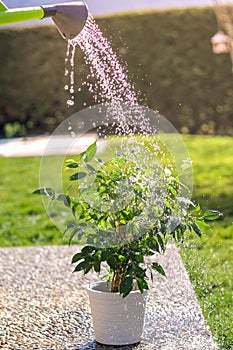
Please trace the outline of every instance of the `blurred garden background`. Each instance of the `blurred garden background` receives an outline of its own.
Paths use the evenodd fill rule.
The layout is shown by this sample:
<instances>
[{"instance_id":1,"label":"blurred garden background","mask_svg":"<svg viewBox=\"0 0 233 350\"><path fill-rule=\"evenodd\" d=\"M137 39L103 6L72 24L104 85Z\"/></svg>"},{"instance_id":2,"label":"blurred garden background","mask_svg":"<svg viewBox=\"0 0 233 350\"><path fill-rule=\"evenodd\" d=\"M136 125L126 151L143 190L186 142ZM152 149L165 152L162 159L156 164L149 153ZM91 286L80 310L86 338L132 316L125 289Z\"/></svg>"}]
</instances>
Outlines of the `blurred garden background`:
<instances>
[{"instance_id":1,"label":"blurred garden background","mask_svg":"<svg viewBox=\"0 0 233 350\"><path fill-rule=\"evenodd\" d=\"M232 295L233 287L233 180L233 78L229 54L216 55L212 52L210 40L217 30L215 14L211 7L169 10L132 12L96 18L98 24L106 37L110 40L114 50L127 65L131 82L135 84L136 91L140 91L140 103L158 111L170 121L183 136L193 162L194 178L194 186L193 199L204 208L220 210L224 215L222 219L205 230L205 235L201 240L194 238L192 242L181 248L181 254L200 302L204 316L214 336L222 349L233 349L232 319L233 311ZM66 118L79 110L94 104L85 82L90 72L83 59L83 54L77 48L75 59L75 106L68 108L66 102L69 96L65 89L64 63L66 50L66 44L53 25L42 26L1 28L0 34L0 135L2 144L11 138L50 134ZM64 244L61 233L50 221L39 198L30 194L38 187L40 161L40 157L14 157L10 158L0 157L0 247L12 246Z\"/></svg>"}]
</instances>

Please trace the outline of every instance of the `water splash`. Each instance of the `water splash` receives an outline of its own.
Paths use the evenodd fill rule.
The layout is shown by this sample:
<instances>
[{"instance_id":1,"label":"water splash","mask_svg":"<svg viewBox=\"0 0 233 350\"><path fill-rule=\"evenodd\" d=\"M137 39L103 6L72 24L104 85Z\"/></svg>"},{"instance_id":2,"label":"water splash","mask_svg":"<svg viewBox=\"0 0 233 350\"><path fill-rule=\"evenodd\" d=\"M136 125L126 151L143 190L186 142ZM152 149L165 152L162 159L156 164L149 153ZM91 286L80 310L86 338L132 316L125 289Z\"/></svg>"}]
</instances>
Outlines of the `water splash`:
<instances>
[{"instance_id":1,"label":"water splash","mask_svg":"<svg viewBox=\"0 0 233 350\"><path fill-rule=\"evenodd\" d=\"M68 108L69 107L74 105L74 84L75 80L74 79L75 59L75 46L71 45L71 43L69 40L68 42L65 60L65 77L68 77L69 75L69 83L67 83L64 87L64 89L70 93L70 97L67 101ZM70 67L70 71L69 69Z\"/></svg>"},{"instance_id":2,"label":"water splash","mask_svg":"<svg viewBox=\"0 0 233 350\"><path fill-rule=\"evenodd\" d=\"M83 115L71 117L57 132L63 135L63 130L72 137L71 143L75 142L74 138L94 130L98 136L98 143L104 141L105 150L103 156L106 161L121 154L130 163L135 164L135 168L143 175L143 185L148 191L148 195L144 198L143 211L133 220L124 226L124 237L130 240L135 238L132 233L136 232L136 236L141 235L149 229L163 212L163 203L169 195L167 185L167 175L164 170L175 175L180 174L187 169L182 159L187 159L186 149L183 153L182 141L177 136L177 132L171 124L157 112L153 111L146 107L139 106L137 93L128 78L127 66L122 64L108 41L103 35L93 17L89 14L84 29L73 39L68 41L65 63L65 74L69 79L69 83L64 88L70 92L71 96L67 102L68 106L74 105L74 58L77 45L83 50L85 61L90 70L89 78L94 78L95 84L90 80L86 83L97 105L83 111ZM128 188L122 181L115 184L115 196L116 200L103 202L96 194L96 187L93 188L94 194L90 196L90 186L85 177L81 185L88 195L84 199L89 205L104 213L111 212L113 215L126 207L125 197L130 201L131 195L131 185L130 180ZM184 172L184 182L189 184L179 192L179 197L188 199L187 203L183 202L178 203L177 212L173 211L172 220L167 222L171 230L179 223L179 216L185 215L191 193L189 179L190 172ZM118 243L114 228L113 231L106 230L107 236L105 242L96 242L109 246L115 238L114 244ZM137 225L141 229L133 230L131 225ZM115 141L110 137L114 135ZM62 187L61 192L66 193ZM70 65L70 74L69 72L68 65ZM76 191L75 186L71 189Z\"/></svg>"},{"instance_id":3,"label":"water splash","mask_svg":"<svg viewBox=\"0 0 233 350\"><path fill-rule=\"evenodd\" d=\"M74 57L76 46L78 45L84 53L85 62L90 68L90 77L94 77L96 79L95 84L88 82L86 83L89 87L89 92L93 95L95 103L103 103L115 101L123 101L135 104L137 103L137 96L132 85L128 80L128 74L127 67L122 65L107 39L103 35L100 29L91 14L89 14L85 26L78 36L68 41L66 60L66 64L70 57L71 73L70 72L71 87L74 83L73 78Z\"/></svg>"},{"instance_id":4,"label":"water splash","mask_svg":"<svg viewBox=\"0 0 233 350\"><path fill-rule=\"evenodd\" d=\"M167 175L174 171L186 186L179 189L177 204L171 212L167 230L172 230L186 212L191 194L192 176L186 164L185 168L183 160L188 158L187 150L180 136L169 122L159 114L147 108L137 106L137 111L143 119L150 120L150 127L154 134L130 134L137 125L136 120L132 128L129 124L128 130L129 134L121 136L114 133L115 129L111 130L111 125L116 124L116 114L109 114L109 103L90 107L74 114L58 126L48 144L41 163L40 174L40 180L41 188L52 187L56 193L65 193L73 198L77 197L77 190L81 191L78 197L92 209L102 213L104 217L110 216L116 221L123 211L139 208L138 205L133 207L130 204L134 202L135 194L135 184L140 193L140 185L144 190L144 194L140 203L140 211L130 221L126 221L119 234L116 227L96 227L101 233L93 244L97 246L111 246L127 241L131 241L141 236L153 226L163 214L165 208L163 203L169 199L170 194L167 185ZM71 168L68 173L64 169L68 155L75 155L85 150L93 141L93 136L97 143L97 156L92 159L89 165L87 175L72 184L67 180L76 170ZM119 161L119 174L132 170L129 177L116 177L111 195L103 198L97 190L102 187L96 181L97 170L104 170L104 166L115 159ZM61 232L65 232L67 224L76 223L76 220L68 207L64 206L62 202L55 205L48 201L44 203L48 214ZM94 230L94 223L90 222L85 228L84 236L75 235L72 239L80 244L89 243ZM50 158L51 150L56 149L57 138L61 135L66 135L66 142L63 149L64 154L60 157ZM135 108L130 109L128 104L122 104L122 110L126 109L134 120ZM82 165L78 171L86 171L86 166ZM127 167L122 163L121 158L127 160ZM108 118L108 126L102 123ZM180 201L185 197L188 201ZM70 232L65 236L69 239ZM93 133L91 138L90 129ZM137 127L140 128L141 121ZM168 133L163 133L164 129Z\"/></svg>"}]
</instances>

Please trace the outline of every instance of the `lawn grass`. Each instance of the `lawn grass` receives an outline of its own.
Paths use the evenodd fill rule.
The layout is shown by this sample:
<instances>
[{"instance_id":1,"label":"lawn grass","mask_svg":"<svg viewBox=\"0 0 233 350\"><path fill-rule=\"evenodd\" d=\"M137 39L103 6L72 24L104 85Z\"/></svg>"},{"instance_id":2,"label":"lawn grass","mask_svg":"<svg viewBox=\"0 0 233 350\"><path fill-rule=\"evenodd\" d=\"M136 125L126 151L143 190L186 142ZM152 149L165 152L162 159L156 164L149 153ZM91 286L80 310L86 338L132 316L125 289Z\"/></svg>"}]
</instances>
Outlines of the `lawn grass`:
<instances>
[{"instance_id":1,"label":"lawn grass","mask_svg":"<svg viewBox=\"0 0 233 350\"><path fill-rule=\"evenodd\" d=\"M224 221L217 223L211 228L205 229L205 234L201 240L194 237L193 240L181 248L181 255L196 293L203 312L204 317L208 324L221 349L233 350L233 344L232 323L233 311L232 297L233 289L232 277L233 269L233 242L232 217L224 219Z\"/></svg>"},{"instance_id":2,"label":"lawn grass","mask_svg":"<svg viewBox=\"0 0 233 350\"><path fill-rule=\"evenodd\" d=\"M30 158L0 158L1 175L0 182L0 213L1 217L0 228L0 247L15 246L34 245L63 244L62 235L49 219L46 213L43 205L40 199L36 198L31 194L39 185L39 175L40 157Z\"/></svg>"},{"instance_id":3,"label":"lawn grass","mask_svg":"<svg viewBox=\"0 0 233 350\"><path fill-rule=\"evenodd\" d=\"M233 349L233 334L232 330L233 316L233 284L232 280L233 270L233 183L232 179L233 149L233 139L229 137L187 136L184 139L193 161L194 179L194 190L193 197L200 203L203 208L217 209L223 212L224 218L205 229L203 238L201 240L195 237L180 251L187 270L198 297L199 302L202 308L204 316L219 344L220 348L229 350Z\"/></svg>"},{"instance_id":4,"label":"lawn grass","mask_svg":"<svg viewBox=\"0 0 233 350\"><path fill-rule=\"evenodd\" d=\"M233 139L228 137L192 136L188 135L183 137L193 161L194 179L194 189L193 198L205 208L221 210L224 215L223 219L215 223L206 229L202 239L194 237L181 250L181 254L197 294L205 318L222 349L233 349L232 320L233 310L232 301L233 247L233 186L232 175L233 153ZM0 158L1 175L0 182L0 213L1 217L0 228L0 247L12 246L64 244L61 233L48 218L40 198L31 194L39 185L39 174L40 158L32 157L28 158Z\"/></svg>"}]
</instances>

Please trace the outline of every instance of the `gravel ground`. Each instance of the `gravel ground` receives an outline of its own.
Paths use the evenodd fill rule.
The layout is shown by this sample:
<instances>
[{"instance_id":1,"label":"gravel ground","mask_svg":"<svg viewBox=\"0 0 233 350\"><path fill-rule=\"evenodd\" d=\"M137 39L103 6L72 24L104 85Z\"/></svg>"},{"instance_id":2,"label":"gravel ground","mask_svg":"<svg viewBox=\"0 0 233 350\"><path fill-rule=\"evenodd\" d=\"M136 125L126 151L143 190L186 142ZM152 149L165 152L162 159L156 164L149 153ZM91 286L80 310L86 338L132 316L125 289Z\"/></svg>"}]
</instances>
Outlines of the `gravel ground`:
<instances>
[{"instance_id":1,"label":"gravel ground","mask_svg":"<svg viewBox=\"0 0 233 350\"><path fill-rule=\"evenodd\" d=\"M165 267L167 278L156 274L147 304L145 327L142 342L135 346L107 347L95 343L88 300L84 287L90 283L101 278L93 274L86 277L81 273L72 274L73 267L70 265L71 257L79 248L74 246L51 246L45 247L0 248L0 349L28 350L35 349L61 350L69 349L90 350L95 349L104 350L119 349L151 350L155 349L172 350L213 350L217 347L205 322L178 252L174 246L169 246L165 255L156 259Z\"/></svg>"}]
</instances>

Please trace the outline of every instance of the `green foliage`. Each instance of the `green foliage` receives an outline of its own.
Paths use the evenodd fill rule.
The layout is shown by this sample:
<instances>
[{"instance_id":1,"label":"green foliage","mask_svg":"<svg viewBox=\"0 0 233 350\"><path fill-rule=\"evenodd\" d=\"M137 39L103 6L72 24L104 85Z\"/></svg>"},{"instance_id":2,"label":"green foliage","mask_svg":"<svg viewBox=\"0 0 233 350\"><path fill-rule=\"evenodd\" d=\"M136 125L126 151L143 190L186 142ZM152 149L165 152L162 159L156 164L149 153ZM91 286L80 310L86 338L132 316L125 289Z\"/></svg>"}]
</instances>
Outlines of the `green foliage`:
<instances>
[{"instance_id":1,"label":"green foliage","mask_svg":"<svg viewBox=\"0 0 233 350\"><path fill-rule=\"evenodd\" d=\"M212 53L210 39L217 29L213 8L198 8L191 9L157 11L138 14L134 13L102 18L97 18L97 22L119 56L127 63L130 79L135 85L136 91L141 91L140 102L155 110L159 110L181 133L218 134L233 134L232 114L233 106L233 93L230 55L216 55ZM95 104L86 85L83 85L90 73L89 69L84 63L82 52L77 47L75 70L75 107L66 108L66 101L69 97L68 93L64 91L64 86L67 82L64 76L64 63L66 48L66 43L59 35L54 25L44 27L12 29L1 29L0 34L1 51L0 56L0 64L1 68L0 83L0 136L11 136L52 132L56 126L70 115L87 106ZM78 86L83 89L78 92Z\"/></svg>"},{"instance_id":2,"label":"green foliage","mask_svg":"<svg viewBox=\"0 0 233 350\"><path fill-rule=\"evenodd\" d=\"M232 349L233 340L232 329L232 320L233 308L232 299L233 249L233 215L232 206L233 188L232 175L233 153L233 139L229 137L193 136L187 135L183 138L193 160L194 180L194 186L193 200L200 203L202 208L216 208L224 213L224 217L212 226L202 227L203 232L202 241L196 236L194 241L190 239L186 245L182 244L182 258L193 284L205 318L220 347L225 350ZM62 235L47 216L40 198L31 195L32 189L37 188L39 181L39 174L40 158L11 158L0 158L1 175L0 182L0 211L1 215L0 230L0 247L44 245L59 245L65 243L62 239ZM109 257L108 263L113 269L117 259ZM159 248L151 248L156 250Z\"/></svg>"},{"instance_id":3,"label":"green foliage","mask_svg":"<svg viewBox=\"0 0 233 350\"><path fill-rule=\"evenodd\" d=\"M72 262L77 264L74 272L83 270L86 275L89 271L101 272L101 262L106 262L109 267L109 272L112 276L112 292L119 292L125 298L136 285L142 293L148 288L148 270L152 276L152 269L165 276L165 271L156 261L151 264L146 263L145 256L153 256L156 252L162 254L166 251L166 243L170 240L183 241L187 232L194 232L201 237L201 230L198 223L219 219L222 214L217 211L209 210L200 216L200 207L195 205L190 201L191 210L189 214L182 205L182 199L178 195L181 184L178 178L173 176L171 171L165 167L164 172L156 181L162 181L167 191L165 198L159 198L163 202L159 209L156 203L150 203L150 211L146 206L150 191L149 182L153 180L148 177L149 169L144 170L138 167L136 163L128 158L127 154L116 157L107 162L95 158L97 149L96 141L74 159L67 160L65 167L72 170L77 168L81 170L71 175L68 180L77 182L75 187L69 186L69 194L59 194L50 188L36 190L33 194L39 194L56 201L62 200L65 206L69 207L75 217L75 221L68 224L65 233L69 232L70 243L76 236L80 242L85 237L87 244L82 250L73 257ZM141 213L146 224L142 225L137 219ZM103 209L106 202L107 210ZM94 159L96 163L89 164ZM154 215L154 220L149 219ZM85 182L79 181L85 178Z\"/></svg>"}]
</instances>

